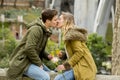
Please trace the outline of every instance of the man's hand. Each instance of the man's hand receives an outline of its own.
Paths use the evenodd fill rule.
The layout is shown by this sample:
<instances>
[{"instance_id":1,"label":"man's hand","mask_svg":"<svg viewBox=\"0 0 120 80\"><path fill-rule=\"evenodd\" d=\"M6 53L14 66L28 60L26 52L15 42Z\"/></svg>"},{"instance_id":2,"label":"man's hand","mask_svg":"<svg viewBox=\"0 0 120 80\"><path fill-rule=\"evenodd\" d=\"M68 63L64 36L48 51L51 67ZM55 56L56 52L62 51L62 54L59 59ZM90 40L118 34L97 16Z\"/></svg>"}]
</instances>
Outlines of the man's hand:
<instances>
[{"instance_id":1,"label":"man's hand","mask_svg":"<svg viewBox=\"0 0 120 80\"><path fill-rule=\"evenodd\" d=\"M41 64L40 68L43 69L43 66Z\"/></svg>"},{"instance_id":2,"label":"man's hand","mask_svg":"<svg viewBox=\"0 0 120 80\"><path fill-rule=\"evenodd\" d=\"M64 65L57 65L59 66L55 69L58 71L60 71L65 70L65 69Z\"/></svg>"},{"instance_id":3,"label":"man's hand","mask_svg":"<svg viewBox=\"0 0 120 80\"><path fill-rule=\"evenodd\" d=\"M48 56L48 60L49 58L51 60L53 57L50 53Z\"/></svg>"}]
</instances>

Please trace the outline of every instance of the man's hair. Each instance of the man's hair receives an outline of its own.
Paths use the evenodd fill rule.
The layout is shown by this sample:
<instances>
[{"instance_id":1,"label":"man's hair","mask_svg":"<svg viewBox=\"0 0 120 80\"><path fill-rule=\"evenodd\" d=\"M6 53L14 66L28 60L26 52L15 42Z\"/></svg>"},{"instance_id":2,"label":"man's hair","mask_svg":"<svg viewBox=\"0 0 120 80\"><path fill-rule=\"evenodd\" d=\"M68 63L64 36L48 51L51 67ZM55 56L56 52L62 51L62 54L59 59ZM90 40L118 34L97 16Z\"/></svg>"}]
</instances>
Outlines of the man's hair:
<instances>
[{"instance_id":1,"label":"man's hair","mask_svg":"<svg viewBox=\"0 0 120 80\"><path fill-rule=\"evenodd\" d=\"M47 19L50 20L52 20L54 16L56 16L58 14L57 10L53 9L44 9L41 14L41 18L44 23L45 23Z\"/></svg>"}]
</instances>

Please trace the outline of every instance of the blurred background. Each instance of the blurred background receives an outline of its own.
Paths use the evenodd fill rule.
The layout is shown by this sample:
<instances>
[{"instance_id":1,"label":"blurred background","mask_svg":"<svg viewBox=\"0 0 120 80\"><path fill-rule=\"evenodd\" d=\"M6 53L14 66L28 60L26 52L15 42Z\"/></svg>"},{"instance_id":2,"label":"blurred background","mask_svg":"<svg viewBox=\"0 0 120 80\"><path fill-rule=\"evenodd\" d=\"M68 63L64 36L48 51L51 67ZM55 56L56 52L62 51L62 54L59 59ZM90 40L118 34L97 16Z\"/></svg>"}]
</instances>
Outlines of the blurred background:
<instances>
[{"instance_id":1,"label":"blurred background","mask_svg":"<svg viewBox=\"0 0 120 80\"><path fill-rule=\"evenodd\" d=\"M86 28L88 31L89 32L88 39L87 43L86 43L91 52L93 56L95 61L98 68L98 74L111 74L111 65L112 49L113 33L115 21L114 18L115 18L116 0L0 0L0 68L6 68L8 67L8 63L9 57L12 52L16 46L22 38L26 32L28 27L27 28L27 24L31 23L33 21L37 18L41 16L41 10L45 9L46 8L56 9L59 13L59 15L62 11L67 12L69 12L73 14L75 19L75 24L79 26L79 27ZM63 42L61 39L61 34L59 29L52 29L53 31L53 33L48 42L47 45L46 49L49 53L56 54L56 50L63 50L64 48ZM58 64L59 63L48 64L48 62L46 60L45 63L50 67L48 68L54 69Z\"/></svg>"}]
</instances>

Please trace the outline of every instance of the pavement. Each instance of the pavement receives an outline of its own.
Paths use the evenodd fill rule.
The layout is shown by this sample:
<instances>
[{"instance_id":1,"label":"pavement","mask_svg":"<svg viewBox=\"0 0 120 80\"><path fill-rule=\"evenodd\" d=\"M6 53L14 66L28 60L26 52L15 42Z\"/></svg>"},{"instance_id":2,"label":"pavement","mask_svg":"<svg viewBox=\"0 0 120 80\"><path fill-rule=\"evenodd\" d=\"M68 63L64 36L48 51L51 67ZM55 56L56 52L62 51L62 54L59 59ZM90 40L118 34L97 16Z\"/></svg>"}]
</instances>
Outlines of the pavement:
<instances>
[{"instance_id":1,"label":"pavement","mask_svg":"<svg viewBox=\"0 0 120 80\"><path fill-rule=\"evenodd\" d=\"M6 76L6 70L8 69L1 69L0 67L0 76Z\"/></svg>"}]
</instances>

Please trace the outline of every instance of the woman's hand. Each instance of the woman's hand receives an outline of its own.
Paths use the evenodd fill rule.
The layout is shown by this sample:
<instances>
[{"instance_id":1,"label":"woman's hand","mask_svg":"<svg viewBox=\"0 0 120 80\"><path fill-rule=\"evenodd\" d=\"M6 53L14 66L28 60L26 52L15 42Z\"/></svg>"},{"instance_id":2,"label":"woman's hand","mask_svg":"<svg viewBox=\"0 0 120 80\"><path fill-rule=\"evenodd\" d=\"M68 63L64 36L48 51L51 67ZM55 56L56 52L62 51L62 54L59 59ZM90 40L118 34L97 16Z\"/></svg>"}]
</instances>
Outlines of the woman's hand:
<instances>
[{"instance_id":1,"label":"woman's hand","mask_svg":"<svg viewBox=\"0 0 120 80\"><path fill-rule=\"evenodd\" d=\"M58 54L57 52L57 57L61 58L63 56L61 52L59 52Z\"/></svg>"}]
</instances>

